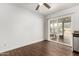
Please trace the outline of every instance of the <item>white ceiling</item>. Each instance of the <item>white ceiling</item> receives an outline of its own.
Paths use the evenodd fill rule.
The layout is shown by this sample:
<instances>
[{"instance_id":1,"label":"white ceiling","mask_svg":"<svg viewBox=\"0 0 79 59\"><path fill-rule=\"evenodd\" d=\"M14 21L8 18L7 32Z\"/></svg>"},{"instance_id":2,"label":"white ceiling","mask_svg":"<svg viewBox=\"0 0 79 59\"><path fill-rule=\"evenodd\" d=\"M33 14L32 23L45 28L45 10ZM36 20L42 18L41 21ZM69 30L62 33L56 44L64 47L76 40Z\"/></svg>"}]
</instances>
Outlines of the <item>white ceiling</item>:
<instances>
[{"instance_id":1,"label":"white ceiling","mask_svg":"<svg viewBox=\"0 0 79 59\"><path fill-rule=\"evenodd\" d=\"M37 7L38 3L18 3L20 4L15 4L17 5L24 8L27 8L34 11L39 13L43 15L47 15L51 13L53 13L66 9L79 5L78 3L47 3L52 7L49 9L47 8L43 5L41 5L39 9L36 11L35 8Z\"/></svg>"}]
</instances>

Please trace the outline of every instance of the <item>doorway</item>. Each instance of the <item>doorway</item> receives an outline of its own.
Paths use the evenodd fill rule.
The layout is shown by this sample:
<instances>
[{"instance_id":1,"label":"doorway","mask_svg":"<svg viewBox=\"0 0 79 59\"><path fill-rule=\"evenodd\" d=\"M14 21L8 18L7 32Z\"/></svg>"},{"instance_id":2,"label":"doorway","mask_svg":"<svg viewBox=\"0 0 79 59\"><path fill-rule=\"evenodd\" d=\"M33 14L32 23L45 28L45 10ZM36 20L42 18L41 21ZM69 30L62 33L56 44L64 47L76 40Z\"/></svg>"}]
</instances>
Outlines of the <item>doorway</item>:
<instances>
[{"instance_id":1,"label":"doorway","mask_svg":"<svg viewBox=\"0 0 79 59\"><path fill-rule=\"evenodd\" d=\"M54 19L49 20L49 30L48 28L49 32L49 40L59 43L69 46L72 46L72 35L71 22L71 17L69 16L67 17L65 17Z\"/></svg>"}]
</instances>

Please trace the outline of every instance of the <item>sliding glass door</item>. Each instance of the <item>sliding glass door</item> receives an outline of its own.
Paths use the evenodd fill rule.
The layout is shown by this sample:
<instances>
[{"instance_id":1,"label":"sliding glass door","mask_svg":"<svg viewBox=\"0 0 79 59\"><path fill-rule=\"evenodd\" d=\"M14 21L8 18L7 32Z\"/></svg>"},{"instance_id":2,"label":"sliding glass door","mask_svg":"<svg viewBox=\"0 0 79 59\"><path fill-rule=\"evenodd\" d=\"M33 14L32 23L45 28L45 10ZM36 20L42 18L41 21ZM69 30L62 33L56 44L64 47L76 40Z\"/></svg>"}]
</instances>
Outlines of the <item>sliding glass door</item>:
<instances>
[{"instance_id":1,"label":"sliding glass door","mask_svg":"<svg viewBox=\"0 0 79 59\"><path fill-rule=\"evenodd\" d=\"M71 17L65 17L57 19L53 20L50 20L50 40L51 40L62 43L69 45L72 45L72 38L71 25Z\"/></svg>"}]
</instances>

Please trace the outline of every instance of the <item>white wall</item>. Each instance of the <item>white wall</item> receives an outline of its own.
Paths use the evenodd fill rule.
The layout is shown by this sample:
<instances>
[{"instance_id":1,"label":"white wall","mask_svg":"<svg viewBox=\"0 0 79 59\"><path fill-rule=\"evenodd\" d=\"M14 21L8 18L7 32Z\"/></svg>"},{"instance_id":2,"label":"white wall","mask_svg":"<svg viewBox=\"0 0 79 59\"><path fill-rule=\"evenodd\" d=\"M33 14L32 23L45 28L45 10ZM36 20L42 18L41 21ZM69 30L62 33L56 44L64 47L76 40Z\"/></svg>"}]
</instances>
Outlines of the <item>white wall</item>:
<instances>
[{"instance_id":1,"label":"white wall","mask_svg":"<svg viewBox=\"0 0 79 59\"><path fill-rule=\"evenodd\" d=\"M72 23L71 24L72 32L75 31L79 31L79 6L75 6L77 7L73 7L59 12L53 13L55 14L52 13L45 18L49 19L59 17L69 15L71 15L71 19ZM71 43L72 45L72 41L71 39ZM47 34L48 34L48 33L47 32Z\"/></svg>"},{"instance_id":2,"label":"white wall","mask_svg":"<svg viewBox=\"0 0 79 59\"><path fill-rule=\"evenodd\" d=\"M0 4L0 52L8 51L9 50L24 46L30 44L41 41L42 39L43 41L43 17L35 13L28 10L29 9L25 9L15 6L17 5L7 4Z\"/></svg>"}]
</instances>

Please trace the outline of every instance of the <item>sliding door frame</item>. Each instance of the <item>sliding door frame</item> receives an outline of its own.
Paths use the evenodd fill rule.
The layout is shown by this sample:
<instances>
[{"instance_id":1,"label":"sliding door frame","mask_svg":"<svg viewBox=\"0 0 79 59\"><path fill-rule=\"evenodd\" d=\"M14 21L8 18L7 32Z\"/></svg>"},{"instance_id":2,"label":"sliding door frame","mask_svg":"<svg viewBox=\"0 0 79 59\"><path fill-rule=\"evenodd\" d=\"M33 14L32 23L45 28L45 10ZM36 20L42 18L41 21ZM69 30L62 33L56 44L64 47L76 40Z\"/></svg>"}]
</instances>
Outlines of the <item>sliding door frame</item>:
<instances>
[{"instance_id":1,"label":"sliding door frame","mask_svg":"<svg viewBox=\"0 0 79 59\"><path fill-rule=\"evenodd\" d=\"M57 36L57 41L51 40L50 37L50 21L53 20L57 20L57 24L58 22L59 17L60 18L69 17L70 16L71 18L71 24L72 24L72 17L71 17L72 15L65 15L67 16L55 17L57 18L52 18L48 20L48 41L51 41L64 45L71 47L74 47L70 45L65 43L59 42L58 38L59 39ZM73 38L72 41L73 43ZM71 29L72 29L72 28L71 27ZM58 37L58 34L57 35ZM73 45L73 44L72 43L72 45ZM72 26L72 25L71 25L71 26Z\"/></svg>"}]
</instances>

